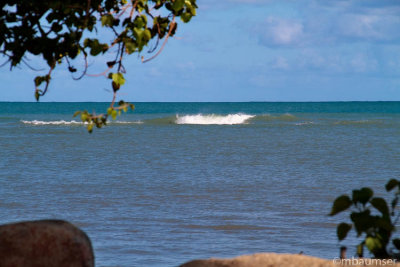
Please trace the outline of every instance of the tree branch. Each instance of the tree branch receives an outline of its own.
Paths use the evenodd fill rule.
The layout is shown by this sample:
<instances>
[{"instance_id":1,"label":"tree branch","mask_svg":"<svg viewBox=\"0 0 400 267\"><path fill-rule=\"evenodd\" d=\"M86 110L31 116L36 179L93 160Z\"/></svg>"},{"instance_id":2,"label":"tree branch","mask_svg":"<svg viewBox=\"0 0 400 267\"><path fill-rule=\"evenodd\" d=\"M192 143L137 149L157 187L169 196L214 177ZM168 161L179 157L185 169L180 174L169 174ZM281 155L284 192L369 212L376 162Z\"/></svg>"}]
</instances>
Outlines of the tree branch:
<instances>
[{"instance_id":1,"label":"tree branch","mask_svg":"<svg viewBox=\"0 0 400 267\"><path fill-rule=\"evenodd\" d=\"M169 31L159 51L153 56L147 59L144 59L143 55L142 58L142 63L145 63L150 61L157 57L162 51L164 48L167 42L170 35L171 35L173 28L174 30L175 24L175 16L174 14L173 18L172 22L171 22Z\"/></svg>"}]
</instances>

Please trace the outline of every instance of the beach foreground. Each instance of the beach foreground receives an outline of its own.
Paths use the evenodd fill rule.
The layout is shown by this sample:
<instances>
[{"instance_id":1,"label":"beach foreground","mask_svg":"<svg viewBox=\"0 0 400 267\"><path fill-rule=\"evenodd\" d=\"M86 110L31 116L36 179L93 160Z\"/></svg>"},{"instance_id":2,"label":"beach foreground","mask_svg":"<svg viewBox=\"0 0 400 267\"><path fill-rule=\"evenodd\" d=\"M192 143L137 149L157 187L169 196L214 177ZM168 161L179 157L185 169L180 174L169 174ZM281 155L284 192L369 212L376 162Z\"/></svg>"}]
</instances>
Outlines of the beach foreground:
<instances>
[{"instance_id":1,"label":"beach foreground","mask_svg":"<svg viewBox=\"0 0 400 267\"><path fill-rule=\"evenodd\" d=\"M95 267L94 260L95 257L89 237L81 230L69 222L58 220L42 220L38 221L30 221L0 225L0 267L23 266L33 266L50 267L54 266L77 267ZM214 258L199 260L193 260L179 266L182 267L274 267L282 266L289 267L300 267L304 266L311 267L359 266L400 266L394 259L382 259L354 258L345 259L337 258L329 260L304 255L296 254L258 253L250 255L244 255L233 258L220 259Z\"/></svg>"},{"instance_id":2,"label":"beach foreground","mask_svg":"<svg viewBox=\"0 0 400 267\"><path fill-rule=\"evenodd\" d=\"M388 259L372 259L360 258L338 259L328 260L304 255L288 254L264 253L258 253L251 255L245 255L233 258L225 259L217 259L213 258L204 260L197 260L191 261L180 266L181 267L255 267L276 267L280 266L291 267L322 267L355 266L400 266L400 263L396 263L396 260Z\"/></svg>"}]
</instances>

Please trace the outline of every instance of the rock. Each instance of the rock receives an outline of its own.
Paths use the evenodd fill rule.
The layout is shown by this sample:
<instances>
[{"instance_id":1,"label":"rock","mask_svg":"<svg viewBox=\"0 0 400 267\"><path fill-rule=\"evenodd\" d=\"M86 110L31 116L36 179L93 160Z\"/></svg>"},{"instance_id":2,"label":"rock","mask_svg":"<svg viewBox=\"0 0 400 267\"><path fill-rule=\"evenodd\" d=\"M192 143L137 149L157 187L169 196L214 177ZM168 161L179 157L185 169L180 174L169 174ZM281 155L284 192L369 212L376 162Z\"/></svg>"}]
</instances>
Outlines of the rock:
<instances>
[{"instance_id":1,"label":"rock","mask_svg":"<svg viewBox=\"0 0 400 267\"><path fill-rule=\"evenodd\" d=\"M90 240L85 233L73 225L67 222L59 220L41 220L39 221L32 221L1 225L0 228L0 267L90 267L94 267L94 255Z\"/></svg>"},{"instance_id":2,"label":"rock","mask_svg":"<svg viewBox=\"0 0 400 267\"><path fill-rule=\"evenodd\" d=\"M330 260L323 259L302 255L290 254L260 253L259 254L247 255L229 259L217 259L213 258L204 260L196 260L188 262L179 267L282 267L328 267L351 266L400 266L400 264L396 264L391 260L363 259L346 259L342 261L340 259Z\"/></svg>"}]
</instances>

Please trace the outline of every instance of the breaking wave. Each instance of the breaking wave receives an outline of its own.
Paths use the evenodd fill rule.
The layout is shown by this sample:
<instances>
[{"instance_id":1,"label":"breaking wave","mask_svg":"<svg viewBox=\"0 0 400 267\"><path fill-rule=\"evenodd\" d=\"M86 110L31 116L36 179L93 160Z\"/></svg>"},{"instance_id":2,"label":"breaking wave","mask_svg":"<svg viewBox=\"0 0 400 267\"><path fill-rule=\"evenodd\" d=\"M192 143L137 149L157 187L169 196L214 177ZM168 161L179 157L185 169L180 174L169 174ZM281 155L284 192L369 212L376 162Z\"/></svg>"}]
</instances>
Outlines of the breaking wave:
<instances>
[{"instance_id":1,"label":"breaking wave","mask_svg":"<svg viewBox=\"0 0 400 267\"><path fill-rule=\"evenodd\" d=\"M181 116L177 115L176 118L176 124L185 124L208 125L230 125L243 124L248 123L248 120L254 118L255 116L254 115L240 114L217 115L213 114L209 115L196 114L198 115L185 115Z\"/></svg>"},{"instance_id":2,"label":"breaking wave","mask_svg":"<svg viewBox=\"0 0 400 267\"><path fill-rule=\"evenodd\" d=\"M289 122L289 123L298 121L298 118L290 114L274 115L265 114L259 115L253 115L241 113L234 114L180 114L132 121L108 121L107 124L116 125L136 125L140 124L151 125L165 125L169 124L182 125L235 125L255 123L277 122ZM74 120L69 121L65 120L51 120L47 121L43 120L21 120L22 124L37 126L44 126L48 125L59 126L67 126L82 125L85 123Z\"/></svg>"},{"instance_id":3,"label":"breaking wave","mask_svg":"<svg viewBox=\"0 0 400 267\"><path fill-rule=\"evenodd\" d=\"M239 125L254 124L261 125L265 124L278 125L310 126L315 125L351 125L355 126L384 124L385 120L339 120L337 119L321 120L315 118L297 117L289 113L283 114L261 114L255 115L242 113L224 114L187 114L165 115L160 115L159 117L135 119L129 120L129 119L117 121L108 121L107 124L112 125L137 125L141 124L146 125ZM39 126L77 126L85 124L76 120L21 120L20 122L26 125Z\"/></svg>"}]
</instances>

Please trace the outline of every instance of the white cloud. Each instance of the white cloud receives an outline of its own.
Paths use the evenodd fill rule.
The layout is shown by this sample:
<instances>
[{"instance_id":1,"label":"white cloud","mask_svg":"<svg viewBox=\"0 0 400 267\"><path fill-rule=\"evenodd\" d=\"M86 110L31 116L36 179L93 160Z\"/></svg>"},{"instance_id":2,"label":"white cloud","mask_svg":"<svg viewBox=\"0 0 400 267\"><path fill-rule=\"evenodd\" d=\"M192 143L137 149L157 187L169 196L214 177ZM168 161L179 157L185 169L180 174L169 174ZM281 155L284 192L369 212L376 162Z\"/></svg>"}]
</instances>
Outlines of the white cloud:
<instances>
[{"instance_id":1,"label":"white cloud","mask_svg":"<svg viewBox=\"0 0 400 267\"><path fill-rule=\"evenodd\" d=\"M261 23L256 31L259 35L259 39L261 43L267 46L289 46L298 45L302 42L302 38L304 34L303 29L302 23L295 21L280 18L268 17L264 23Z\"/></svg>"},{"instance_id":2,"label":"white cloud","mask_svg":"<svg viewBox=\"0 0 400 267\"><path fill-rule=\"evenodd\" d=\"M163 73L164 72L160 71L160 69L156 67L151 67L149 71L147 72L149 76L156 77L162 77Z\"/></svg>"},{"instance_id":3,"label":"white cloud","mask_svg":"<svg viewBox=\"0 0 400 267\"><path fill-rule=\"evenodd\" d=\"M375 58L367 57L367 55L363 54L355 54L350 60L350 65L354 72L367 72L376 71L378 67L378 63L376 59L375 61Z\"/></svg>"},{"instance_id":4,"label":"white cloud","mask_svg":"<svg viewBox=\"0 0 400 267\"><path fill-rule=\"evenodd\" d=\"M258 22L252 22L253 28L247 31L256 36L260 44L269 47L279 48L282 47L305 47L328 46L346 44L354 42L377 43L396 43L400 42L400 2L395 6L373 4L367 0L368 4L358 1L333 1L327 0L321 1L317 0L313 1L308 1L300 0L296 6L291 6L293 9L297 7L296 12L292 14L277 14L273 17L269 16Z\"/></svg>"},{"instance_id":5,"label":"white cloud","mask_svg":"<svg viewBox=\"0 0 400 267\"><path fill-rule=\"evenodd\" d=\"M347 14L343 16L337 21L336 28L337 34L347 38L352 39L370 41L389 41L397 39L400 37L398 30L400 26L400 18L396 16L381 14L377 15L371 14Z\"/></svg>"},{"instance_id":6,"label":"white cloud","mask_svg":"<svg viewBox=\"0 0 400 267\"><path fill-rule=\"evenodd\" d=\"M270 68L277 70L289 70L290 68L290 66L287 59L285 57L281 56L278 56L274 58L270 64Z\"/></svg>"},{"instance_id":7,"label":"white cloud","mask_svg":"<svg viewBox=\"0 0 400 267\"><path fill-rule=\"evenodd\" d=\"M195 62L189 61L187 62L177 62L176 65L177 69L181 72L194 71L196 68L195 64L193 63Z\"/></svg>"}]
</instances>

